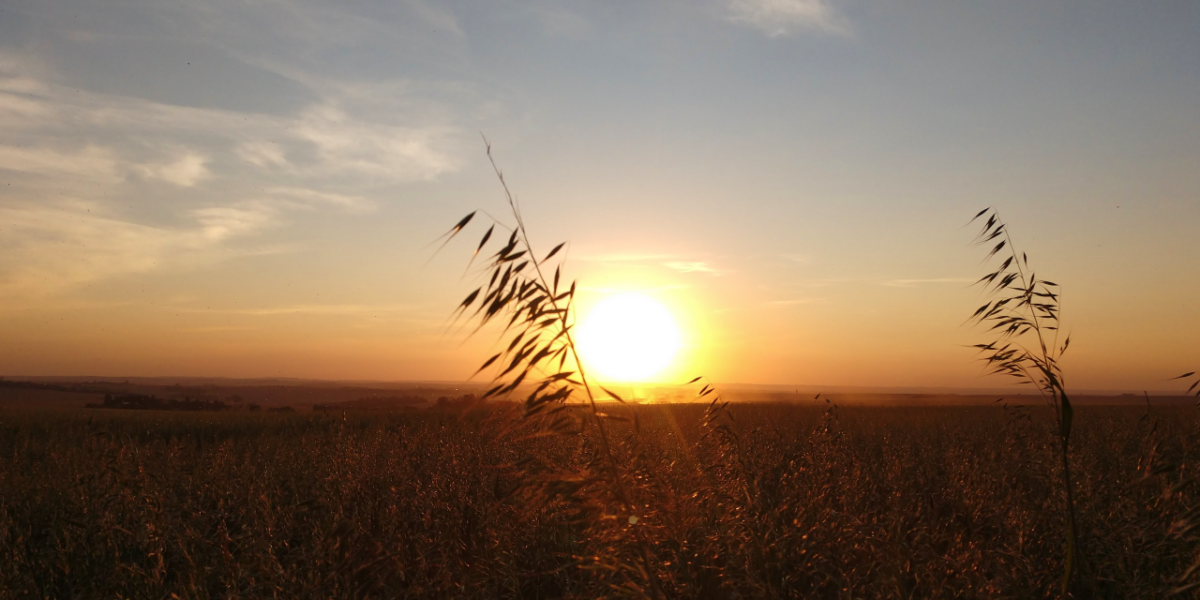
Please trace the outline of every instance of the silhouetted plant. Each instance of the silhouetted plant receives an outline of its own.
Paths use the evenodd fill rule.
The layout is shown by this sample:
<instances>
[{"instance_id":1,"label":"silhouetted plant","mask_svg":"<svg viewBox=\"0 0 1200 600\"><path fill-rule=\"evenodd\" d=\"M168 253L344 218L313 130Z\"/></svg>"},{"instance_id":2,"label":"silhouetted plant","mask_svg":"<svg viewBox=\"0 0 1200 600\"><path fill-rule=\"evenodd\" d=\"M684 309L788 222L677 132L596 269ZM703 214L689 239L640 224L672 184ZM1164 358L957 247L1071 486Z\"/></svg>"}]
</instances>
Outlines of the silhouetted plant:
<instances>
[{"instance_id":1,"label":"silhouetted plant","mask_svg":"<svg viewBox=\"0 0 1200 600\"><path fill-rule=\"evenodd\" d=\"M494 321L500 323L501 350L485 360L475 374L493 369L491 385L482 396L482 400L522 396L523 422L530 427L527 437L560 436L582 436L595 439L598 456L579 471L528 459L521 465L545 501L565 500L582 513L601 513L582 516L615 521L632 530L640 564L629 564L617 556L587 556L600 567L625 574L624 591L660 597L652 554L641 530L645 520L617 457L617 443L605 421L626 419L602 410L597 399L625 403L619 395L597 384L588 377L573 336L576 282L563 282L561 256L551 275L547 264L566 247L566 242L559 243L539 259L529 235L520 209L492 155L490 144L485 140L489 160L502 188L514 224L508 225L494 218L473 252L472 263L494 238L497 227L509 232L506 240L484 263L480 277L487 281L468 294L455 310L454 318L475 322L475 332ZM460 233L473 219L478 211L466 215L447 232L443 246Z\"/></svg>"},{"instance_id":2,"label":"silhouetted plant","mask_svg":"<svg viewBox=\"0 0 1200 600\"><path fill-rule=\"evenodd\" d=\"M1071 343L1069 334L1059 346L1060 324L1059 286L1054 282L1038 278L1030 268L1026 254L1017 252L1007 228L995 208L989 207L976 214L970 223L986 218L975 242L990 248L986 258L1000 257L1004 259L996 270L985 275L975 283L983 285L989 300L971 315L970 322L985 326L994 339L989 342L974 345L982 354L989 373L1015 377L1023 384L1033 385L1052 409L1056 421L1065 496L1066 547L1062 591L1065 596L1077 576L1080 554L1074 495L1070 467L1070 442L1074 413L1065 385L1060 359Z\"/></svg>"},{"instance_id":3,"label":"silhouetted plant","mask_svg":"<svg viewBox=\"0 0 1200 600\"><path fill-rule=\"evenodd\" d=\"M1197 373L1198 372L1192 371L1171 379L1172 380L1184 380L1184 383L1191 381L1190 385L1184 393L1185 395L1194 393L1196 397L1200 398L1200 377ZM1198 401L1196 405L1200 406L1200 401Z\"/></svg>"},{"instance_id":4,"label":"silhouetted plant","mask_svg":"<svg viewBox=\"0 0 1200 600\"><path fill-rule=\"evenodd\" d=\"M1161 452L1161 442L1156 442L1152 446L1145 463L1145 476L1157 475L1162 476L1177 476L1164 493L1177 496L1184 489L1200 482L1200 477L1186 475L1184 462L1177 454ZM1200 547L1200 506L1190 506L1170 524L1169 533L1177 539L1189 542L1194 546ZM1176 588L1172 590L1172 595L1193 593L1200 588L1200 552L1195 552L1194 561L1175 578ZM1183 395L1193 394L1200 398L1200 377L1195 370L1170 379L1191 383Z\"/></svg>"}]
</instances>

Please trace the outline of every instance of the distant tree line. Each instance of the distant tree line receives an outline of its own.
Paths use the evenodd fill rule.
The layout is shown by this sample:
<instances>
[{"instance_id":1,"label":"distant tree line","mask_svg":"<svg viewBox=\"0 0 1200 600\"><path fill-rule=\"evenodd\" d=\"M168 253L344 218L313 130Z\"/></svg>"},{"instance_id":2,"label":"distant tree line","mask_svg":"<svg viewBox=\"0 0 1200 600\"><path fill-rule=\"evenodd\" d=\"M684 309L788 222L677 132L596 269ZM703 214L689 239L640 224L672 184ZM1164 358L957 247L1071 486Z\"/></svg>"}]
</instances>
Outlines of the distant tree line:
<instances>
[{"instance_id":1,"label":"distant tree line","mask_svg":"<svg viewBox=\"0 0 1200 600\"><path fill-rule=\"evenodd\" d=\"M133 394L117 395L106 394L102 403L88 403L86 408L109 409L143 410L189 411L217 411L230 410L231 406L221 401L193 399L186 397L182 399L161 399L152 395Z\"/></svg>"},{"instance_id":2,"label":"distant tree line","mask_svg":"<svg viewBox=\"0 0 1200 600\"><path fill-rule=\"evenodd\" d=\"M78 393L102 393L104 389L96 386L100 386L107 385L103 382L59 384L57 383L47 383L27 381L11 380L0 378L0 389L28 389L69 392Z\"/></svg>"}]
</instances>

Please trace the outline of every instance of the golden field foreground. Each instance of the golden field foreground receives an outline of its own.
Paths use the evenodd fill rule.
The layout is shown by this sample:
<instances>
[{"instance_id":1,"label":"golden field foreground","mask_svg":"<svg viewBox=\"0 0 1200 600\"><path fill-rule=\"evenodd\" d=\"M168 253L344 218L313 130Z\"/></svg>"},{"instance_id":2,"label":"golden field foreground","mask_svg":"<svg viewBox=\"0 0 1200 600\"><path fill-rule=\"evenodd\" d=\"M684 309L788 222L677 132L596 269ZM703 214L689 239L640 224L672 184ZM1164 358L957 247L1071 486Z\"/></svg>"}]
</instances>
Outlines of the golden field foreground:
<instances>
[{"instance_id":1,"label":"golden field foreground","mask_svg":"<svg viewBox=\"0 0 1200 600\"><path fill-rule=\"evenodd\" d=\"M0 598L329 598L333 597L546 598L636 594L640 547L647 547L658 594L682 598L1029 598L1058 596L1064 543L1061 489L1052 418L1041 409L989 407L843 407L811 404L731 404L730 435L713 435L702 405L616 407L609 430L642 517L637 523L605 511L603 492L582 482L553 501L521 483L547 467L564 473L597 458L591 435L521 439L510 426L520 418L516 408L428 409L386 413L184 413L113 410L0 410ZM1200 420L1192 406L1085 406L1078 408L1073 461L1084 563L1077 597L1126 598L1192 597L1188 570L1200 548L1191 525L1200 501L1194 481Z\"/></svg>"}]
</instances>

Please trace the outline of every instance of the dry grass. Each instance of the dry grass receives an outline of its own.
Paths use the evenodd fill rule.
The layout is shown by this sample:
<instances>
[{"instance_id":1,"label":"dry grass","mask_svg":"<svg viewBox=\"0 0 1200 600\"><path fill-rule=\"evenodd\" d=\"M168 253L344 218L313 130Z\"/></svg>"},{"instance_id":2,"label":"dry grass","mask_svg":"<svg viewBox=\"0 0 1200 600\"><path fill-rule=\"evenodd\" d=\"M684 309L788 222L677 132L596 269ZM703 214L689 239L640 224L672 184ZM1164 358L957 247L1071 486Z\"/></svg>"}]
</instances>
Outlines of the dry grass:
<instances>
[{"instance_id":1,"label":"dry grass","mask_svg":"<svg viewBox=\"0 0 1200 600\"><path fill-rule=\"evenodd\" d=\"M1074 410L1066 389L1066 380L1059 361L1070 345L1070 336L1061 337L1060 285L1045 279L1039 279L1030 265L1026 253L1018 251L1006 224L995 209L989 207L976 214L970 222L986 219L976 239L977 245L992 246L986 259L1003 259L999 267L979 279L990 299L972 314L970 321L986 327L990 342L976 344L990 373L1015 377L1018 383L1034 386L1053 415L1061 465L1065 535L1064 563L1061 590L1064 597L1076 586L1081 571L1087 571L1087 557L1082 551L1071 470L1071 435L1073 430Z\"/></svg>"},{"instance_id":2,"label":"dry grass","mask_svg":"<svg viewBox=\"0 0 1200 600\"><path fill-rule=\"evenodd\" d=\"M637 412L621 415L600 406L598 399L625 403L619 395L591 381L574 341L576 282L562 282L560 261L550 272L550 263L567 245L560 242L540 258L529 235L519 205L494 161L489 143L486 150L509 207L511 225L495 218L477 244L471 258L472 265L488 245L497 227L509 232L506 242L484 259L478 287L467 295L455 311L456 319L465 316L476 332L493 323L499 323L498 351L484 361L476 374L491 371L491 386L483 395L483 400L521 397L522 416L498 434L514 441L563 438L587 448L591 459L581 463L568 463L536 453L520 456L513 465L523 486L538 506L564 509L572 522L589 527L594 540L607 542L602 551L571 555L576 566L616 575L609 584L614 592L643 597L661 597L656 557L647 537L646 508L636 493L637 459L641 456L639 438L615 439L609 433L611 423L632 423L635 431L639 429ZM444 235L443 246L464 230L477 213L467 214Z\"/></svg>"},{"instance_id":3,"label":"dry grass","mask_svg":"<svg viewBox=\"0 0 1200 600\"><path fill-rule=\"evenodd\" d=\"M1056 598L1062 564L1060 464L1051 419L1038 407L1027 420L1001 408L839 408L741 404L729 426L739 444L707 434L703 405L645 406L621 408L609 431L640 512L641 543L628 522L581 513L565 499L545 503L538 487L519 487L525 475L514 466L525 456L584 473L597 456L594 434L514 440L503 433L522 423L520 408L497 406L466 415L430 410L389 416L211 415L4 411L0 420L0 598L413 597L539 598L632 595L627 574L611 567L616 560L637 561L642 542L651 549L656 584L664 596L691 598ZM1175 576L1191 565L1195 543L1179 525L1197 501L1197 416L1186 408L1123 408L1081 407L1075 441L1080 530L1095 576L1080 579L1077 597L1161 598L1177 586Z\"/></svg>"}]
</instances>

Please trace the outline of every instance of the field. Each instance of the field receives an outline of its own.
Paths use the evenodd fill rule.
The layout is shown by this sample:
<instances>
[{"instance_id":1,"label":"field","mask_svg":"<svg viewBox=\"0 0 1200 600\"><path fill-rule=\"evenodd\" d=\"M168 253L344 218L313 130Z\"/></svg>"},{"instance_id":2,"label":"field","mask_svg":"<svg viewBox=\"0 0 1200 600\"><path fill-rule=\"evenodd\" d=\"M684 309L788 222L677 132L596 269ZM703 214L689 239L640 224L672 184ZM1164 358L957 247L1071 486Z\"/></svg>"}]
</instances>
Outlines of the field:
<instances>
[{"instance_id":1,"label":"field","mask_svg":"<svg viewBox=\"0 0 1200 600\"><path fill-rule=\"evenodd\" d=\"M732 404L729 435L714 435L702 404L609 408L615 450L643 518L633 524L594 482L559 477L557 495L528 484L544 473L584 473L597 456L595 435L528 438L519 434L517 409L500 404L466 411L434 408L390 413L177 413L153 411L0 408L0 598L322 598L339 597L584 598L652 593L683 598L1058 598L1064 547L1063 503L1053 421L1046 409L993 406L925 407L837 407L810 402ZM1200 497L1195 484L1199 418L1194 407L1082 406L1077 409L1073 457L1083 563L1077 597L1160 598L1185 585L1199 546L1189 527Z\"/></svg>"}]
</instances>

